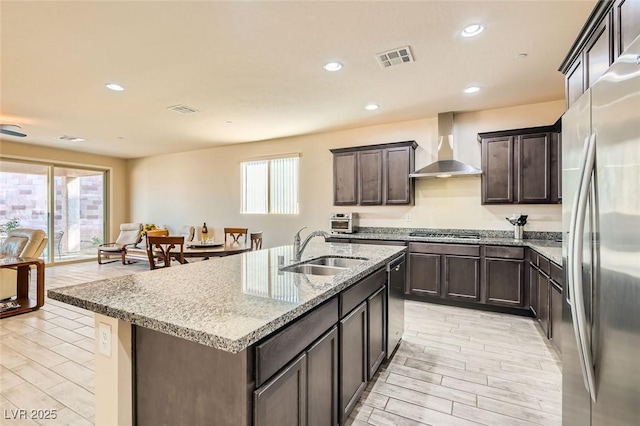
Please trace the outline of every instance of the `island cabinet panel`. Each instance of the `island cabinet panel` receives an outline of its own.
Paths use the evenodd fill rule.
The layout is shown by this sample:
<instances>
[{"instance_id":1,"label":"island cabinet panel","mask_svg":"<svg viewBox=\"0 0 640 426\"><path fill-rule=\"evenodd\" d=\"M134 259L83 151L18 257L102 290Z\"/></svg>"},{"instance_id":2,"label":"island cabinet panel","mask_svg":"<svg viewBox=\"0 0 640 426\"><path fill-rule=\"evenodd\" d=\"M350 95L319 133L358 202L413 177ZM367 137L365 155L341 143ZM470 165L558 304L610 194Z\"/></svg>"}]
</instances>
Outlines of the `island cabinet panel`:
<instances>
[{"instance_id":1,"label":"island cabinet panel","mask_svg":"<svg viewBox=\"0 0 640 426\"><path fill-rule=\"evenodd\" d=\"M401 205L414 204L414 181L408 175L414 171L415 163L415 150L418 144L414 141L334 149L329 150L334 154L334 205Z\"/></svg>"},{"instance_id":2,"label":"island cabinet panel","mask_svg":"<svg viewBox=\"0 0 640 426\"><path fill-rule=\"evenodd\" d=\"M413 148L410 146L402 146L400 147L384 149L384 164L386 164L386 177L384 180L384 188L383 192L384 202L387 205L400 204L412 204L414 191L414 179L407 179L408 175L414 171L414 155L412 155Z\"/></svg>"},{"instance_id":3,"label":"island cabinet panel","mask_svg":"<svg viewBox=\"0 0 640 426\"><path fill-rule=\"evenodd\" d=\"M367 299L367 325L368 347L368 379L371 380L386 357L386 325L385 316L387 304L386 295L386 286L384 286Z\"/></svg>"},{"instance_id":4,"label":"island cabinet panel","mask_svg":"<svg viewBox=\"0 0 640 426\"><path fill-rule=\"evenodd\" d=\"M418 296L430 296L439 297L441 292L441 271L440 267L441 263L439 254L409 253L409 278L407 285L406 293Z\"/></svg>"},{"instance_id":5,"label":"island cabinet panel","mask_svg":"<svg viewBox=\"0 0 640 426\"><path fill-rule=\"evenodd\" d=\"M537 318L544 333L548 338L549 334L549 322L550 304L549 299L550 295L549 288L549 276L540 269L538 272L538 307Z\"/></svg>"},{"instance_id":6,"label":"island cabinet panel","mask_svg":"<svg viewBox=\"0 0 640 426\"><path fill-rule=\"evenodd\" d=\"M512 203L514 200L514 182L513 178L514 170L514 154L515 140L514 136L503 136L501 137L482 139L482 204L497 203Z\"/></svg>"},{"instance_id":7,"label":"island cabinet panel","mask_svg":"<svg viewBox=\"0 0 640 426\"><path fill-rule=\"evenodd\" d=\"M340 332L340 381L341 385L340 394L340 423L344 423L348 416L355 407L358 400L366 388L368 377L367 351L368 347L367 336L367 305L366 300L339 323Z\"/></svg>"},{"instance_id":8,"label":"island cabinet panel","mask_svg":"<svg viewBox=\"0 0 640 426\"><path fill-rule=\"evenodd\" d=\"M525 301L525 290L524 261L521 260L485 258L483 263L485 296L485 303L497 305L501 305L517 307L524 307Z\"/></svg>"},{"instance_id":9,"label":"island cabinet panel","mask_svg":"<svg viewBox=\"0 0 640 426\"><path fill-rule=\"evenodd\" d=\"M256 385L260 386L275 373L283 367L329 329L336 324L339 318L339 305L337 297L316 308L304 316L266 340L256 346L255 351Z\"/></svg>"},{"instance_id":10,"label":"island cabinet panel","mask_svg":"<svg viewBox=\"0 0 640 426\"><path fill-rule=\"evenodd\" d=\"M357 152L342 153L334 154L333 158L334 178L334 205L356 205L358 192L357 180Z\"/></svg>"},{"instance_id":11,"label":"island cabinet panel","mask_svg":"<svg viewBox=\"0 0 640 426\"><path fill-rule=\"evenodd\" d=\"M317 426L336 425L338 421L338 331L336 326L322 337L307 350L307 426Z\"/></svg>"},{"instance_id":12,"label":"island cabinet panel","mask_svg":"<svg viewBox=\"0 0 640 426\"><path fill-rule=\"evenodd\" d=\"M549 338L556 349L561 353L561 339L563 334L561 330L562 324L562 290L551 282L550 289L550 323Z\"/></svg>"},{"instance_id":13,"label":"island cabinet panel","mask_svg":"<svg viewBox=\"0 0 640 426\"><path fill-rule=\"evenodd\" d=\"M445 289L445 297L449 299L458 299L472 301L480 301L480 276L479 269L480 261L479 257L468 257L445 255L443 256L445 279L444 287Z\"/></svg>"},{"instance_id":14,"label":"island cabinet panel","mask_svg":"<svg viewBox=\"0 0 640 426\"><path fill-rule=\"evenodd\" d=\"M640 3L636 0L616 0L613 11L614 25L614 41L615 45L614 52L614 58L620 56L640 33Z\"/></svg>"},{"instance_id":15,"label":"island cabinet panel","mask_svg":"<svg viewBox=\"0 0 640 426\"><path fill-rule=\"evenodd\" d=\"M358 192L359 205L381 205L383 200L382 194L383 190L382 150L371 150L369 151L362 151L358 152L358 175L359 179Z\"/></svg>"},{"instance_id":16,"label":"island cabinet panel","mask_svg":"<svg viewBox=\"0 0 640 426\"><path fill-rule=\"evenodd\" d=\"M362 302L366 300L386 283L387 277L386 270L382 268L363 279L345 291L340 294L340 316L341 318L345 316L352 310L359 306Z\"/></svg>"},{"instance_id":17,"label":"island cabinet panel","mask_svg":"<svg viewBox=\"0 0 640 426\"><path fill-rule=\"evenodd\" d=\"M302 354L275 377L254 392L254 426L305 426L307 411L307 394L306 377L307 359L306 355Z\"/></svg>"},{"instance_id":18,"label":"island cabinet panel","mask_svg":"<svg viewBox=\"0 0 640 426\"><path fill-rule=\"evenodd\" d=\"M528 278L529 292L529 299L530 309L534 317L538 318L537 317L539 309L538 308L538 269L533 263L529 263L529 274Z\"/></svg>"}]
</instances>

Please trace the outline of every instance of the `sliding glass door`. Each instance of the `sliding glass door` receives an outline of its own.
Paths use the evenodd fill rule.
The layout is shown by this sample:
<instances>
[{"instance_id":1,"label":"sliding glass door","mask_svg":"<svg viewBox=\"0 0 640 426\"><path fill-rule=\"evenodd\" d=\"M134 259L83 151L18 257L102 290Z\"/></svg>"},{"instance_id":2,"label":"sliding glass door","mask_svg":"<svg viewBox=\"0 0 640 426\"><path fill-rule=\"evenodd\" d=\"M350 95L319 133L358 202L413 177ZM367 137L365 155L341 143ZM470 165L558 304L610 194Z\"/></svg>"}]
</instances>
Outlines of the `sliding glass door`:
<instances>
[{"instance_id":1,"label":"sliding glass door","mask_svg":"<svg viewBox=\"0 0 640 426\"><path fill-rule=\"evenodd\" d=\"M93 169L62 166L2 159L0 165L0 240L14 227L41 229L47 233L49 243L42 256L47 263L84 259L96 257L96 247L104 241L105 229L105 187L106 171Z\"/></svg>"}]
</instances>

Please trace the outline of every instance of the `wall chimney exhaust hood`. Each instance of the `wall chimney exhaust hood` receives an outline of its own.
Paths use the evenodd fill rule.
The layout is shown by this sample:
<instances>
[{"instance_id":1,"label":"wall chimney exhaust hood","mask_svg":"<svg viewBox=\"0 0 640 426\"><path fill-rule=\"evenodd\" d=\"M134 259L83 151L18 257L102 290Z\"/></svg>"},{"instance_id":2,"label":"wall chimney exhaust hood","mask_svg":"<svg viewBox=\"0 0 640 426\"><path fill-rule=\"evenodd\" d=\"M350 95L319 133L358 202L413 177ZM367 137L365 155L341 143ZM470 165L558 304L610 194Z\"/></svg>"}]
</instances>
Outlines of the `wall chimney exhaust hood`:
<instances>
[{"instance_id":1,"label":"wall chimney exhaust hood","mask_svg":"<svg viewBox=\"0 0 640 426\"><path fill-rule=\"evenodd\" d=\"M453 112L438 114L438 135L439 139L438 150L438 160L409 175L412 178L439 178L469 176L474 176L481 175L482 171L474 167L453 159Z\"/></svg>"}]
</instances>

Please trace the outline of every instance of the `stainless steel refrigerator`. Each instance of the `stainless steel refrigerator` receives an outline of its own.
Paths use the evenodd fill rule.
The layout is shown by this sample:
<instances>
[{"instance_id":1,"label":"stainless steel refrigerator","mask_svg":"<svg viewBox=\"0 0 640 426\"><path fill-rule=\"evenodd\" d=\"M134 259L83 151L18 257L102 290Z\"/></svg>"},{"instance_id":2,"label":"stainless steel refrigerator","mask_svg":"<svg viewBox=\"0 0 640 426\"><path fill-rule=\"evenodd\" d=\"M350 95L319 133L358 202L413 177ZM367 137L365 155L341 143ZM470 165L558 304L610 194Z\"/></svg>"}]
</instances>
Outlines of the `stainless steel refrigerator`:
<instances>
[{"instance_id":1,"label":"stainless steel refrigerator","mask_svg":"<svg viewBox=\"0 0 640 426\"><path fill-rule=\"evenodd\" d=\"M563 239L563 257L566 279L563 294L562 350L563 367L563 425L597 426L602 425L640 425L640 36L610 68L565 114L562 119Z\"/></svg>"}]
</instances>

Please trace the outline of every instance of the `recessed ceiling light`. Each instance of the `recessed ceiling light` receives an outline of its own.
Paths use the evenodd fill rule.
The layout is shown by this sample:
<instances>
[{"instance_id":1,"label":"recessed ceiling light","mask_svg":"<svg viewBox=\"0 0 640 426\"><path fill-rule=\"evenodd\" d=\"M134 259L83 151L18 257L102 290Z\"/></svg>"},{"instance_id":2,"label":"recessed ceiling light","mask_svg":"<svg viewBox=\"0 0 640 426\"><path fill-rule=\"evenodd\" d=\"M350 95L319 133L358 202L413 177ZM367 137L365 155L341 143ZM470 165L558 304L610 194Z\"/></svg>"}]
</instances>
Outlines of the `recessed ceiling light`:
<instances>
[{"instance_id":1,"label":"recessed ceiling light","mask_svg":"<svg viewBox=\"0 0 640 426\"><path fill-rule=\"evenodd\" d=\"M344 66L339 62L330 62L326 64L325 63L324 68L325 70L333 72L335 71L339 71Z\"/></svg>"},{"instance_id":2,"label":"recessed ceiling light","mask_svg":"<svg viewBox=\"0 0 640 426\"><path fill-rule=\"evenodd\" d=\"M58 140L62 141L71 142L84 142L87 140L84 138L77 137L65 135L62 135L58 137Z\"/></svg>"},{"instance_id":3,"label":"recessed ceiling light","mask_svg":"<svg viewBox=\"0 0 640 426\"><path fill-rule=\"evenodd\" d=\"M371 104L367 104L365 107L366 110L370 110L370 111L379 109L380 106L378 104L370 103Z\"/></svg>"},{"instance_id":4,"label":"recessed ceiling light","mask_svg":"<svg viewBox=\"0 0 640 426\"><path fill-rule=\"evenodd\" d=\"M461 34L464 37L471 37L475 36L479 34L483 31L484 27L482 25L478 24L472 24L474 25L470 25L465 28L464 29Z\"/></svg>"},{"instance_id":5,"label":"recessed ceiling light","mask_svg":"<svg viewBox=\"0 0 640 426\"><path fill-rule=\"evenodd\" d=\"M514 56L515 61L516 60L524 59L527 58L528 54L526 53L520 53Z\"/></svg>"},{"instance_id":6,"label":"recessed ceiling light","mask_svg":"<svg viewBox=\"0 0 640 426\"><path fill-rule=\"evenodd\" d=\"M480 91L480 87L476 86L470 86L465 89L464 88L464 93L470 94L475 93Z\"/></svg>"},{"instance_id":7,"label":"recessed ceiling light","mask_svg":"<svg viewBox=\"0 0 640 426\"><path fill-rule=\"evenodd\" d=\"M109 83L105 86L109 89L115 91L124 91L124 88L120 85L116 83Z\"/></svg>"},{"instance_id":8,"label":"recessed ceiling light","mask_svg":"<svg viewBox=\"0 0 640 426\"><path fill-rule=\"evenodd\" d=\"M435 178L448 178L452 176L451 174L440 174L435 176L437 177Z\"/></svg>"}]
</instances>

